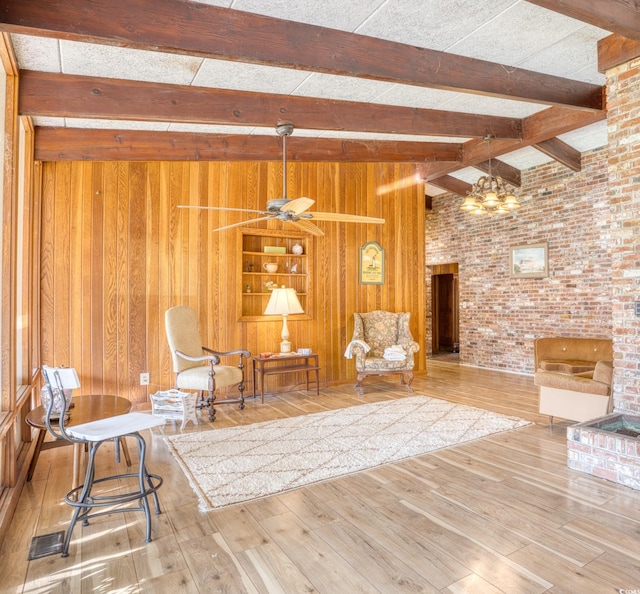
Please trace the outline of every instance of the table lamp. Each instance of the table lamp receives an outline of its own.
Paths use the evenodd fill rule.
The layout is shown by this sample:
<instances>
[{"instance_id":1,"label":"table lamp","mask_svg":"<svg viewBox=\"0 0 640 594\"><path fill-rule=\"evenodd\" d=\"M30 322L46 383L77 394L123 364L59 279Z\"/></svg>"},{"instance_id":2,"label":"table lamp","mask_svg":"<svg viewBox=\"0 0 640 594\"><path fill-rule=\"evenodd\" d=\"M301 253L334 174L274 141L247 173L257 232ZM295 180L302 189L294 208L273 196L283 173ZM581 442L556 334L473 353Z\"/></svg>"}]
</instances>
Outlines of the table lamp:
<instances>
[{"instance_id":1,"label":"table lamp","mask_svg":"<svg viewBox=\"0 0 640 594\"><path fill-rule=\"evenodd\" d=\"M297 297L295 289L283 287L273 289L272 293L264 313L266 315L282 315L283 321L280 348L280 353L287 353L291 352L291 343L289 340L289 332L287 324L287 316L290 314L296 314L305 313Z\"/></svg>"}]
</instances>

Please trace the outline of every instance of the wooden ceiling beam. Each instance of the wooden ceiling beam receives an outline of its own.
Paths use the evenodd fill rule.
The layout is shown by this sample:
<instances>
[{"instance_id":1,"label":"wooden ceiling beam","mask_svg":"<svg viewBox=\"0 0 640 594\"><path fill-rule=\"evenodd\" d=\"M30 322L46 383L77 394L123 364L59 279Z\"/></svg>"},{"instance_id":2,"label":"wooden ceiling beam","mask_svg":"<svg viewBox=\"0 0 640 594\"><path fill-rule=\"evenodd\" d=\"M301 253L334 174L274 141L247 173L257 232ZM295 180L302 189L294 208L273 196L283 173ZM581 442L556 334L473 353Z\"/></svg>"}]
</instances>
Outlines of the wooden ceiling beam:
<instances>
[{"instance_id":1,"label":"wooden ceiling beam","mask_svg":"<svg viewBox=\"0 0 640 594\"><path fill-rule=\"evenodd\" d=\"M640 40L640 10L637 2L630 0L526 0L531 3L544 8L621 35L631 39Z\"/></svg>"},{"instance_id":2,"label":"wooden ceiling beam","mask_svg":"<svg viewBox=\"0 0 640 594\"><path fill-rule=\"evenodd\" d=\"M552 138L533 144L534 147L548 156L576 172L581 171L581 154L580 152L558 138Z\"/></svg>"},{"instance_id":3,"label":"wooden ceiling beam","mask_svg":"<svg viewBox=\"0 0 640 594\"><path fill-rule=\"evenodd\" d=\"M430 179L429 183L452 193L462 196L464 196L471 191L473 185L449 175L445 175L431 180Z\"/></svg>"},{"instance_id":4,"label":"wooden ceiling beam","mask_svg":"<svg viewBox=\"0 0 640 594\"><path fill-rule=\"evenodd\" d=\"M497 137L517 139L522 135L522 120L518 119L368 103L320 99L316 98L144 82L33 71L21 71L19 107L21 115L60 117L151 121L273 127L282 122L291 122L298 128L340 131L344 130L377 133L427 135L469 138L491 134Z\"/></svg>"},{"instance_id":5,"label":"wooden ceiling beam","mask_svg":"<svg viewBox=\"0 0 640 594\"><path fill-rule=\"evenodd\" d=\"M370 79L554 105L560 105L600 111L604 107L602 87L596 85L443 52L352 33L194 2L177 0L47 0L1 0L0 5L0 31L114 45L124 47L283 67Z\"/></svg>"},{"instance_id":6,"label":"wooden ceiling beam","mask_svg":"<svg viewBox=\"0 0 640 594\"><path fill-rule=\"evenodd\" d=\"M598 41L598 69L601 73L605 73L608 69L613 68L632 60L640 56L640 41L628 39L619 35L614 34Z\"/></svg>"},{"instance_id":7,"label":"wooden ceiling beam","mask_svg":"<svg viewBox=\"0 0 640 594\"><path fill-rule=\"evenodd\" d=\"M192 133L125 130L37 127L35 131L35 159L39 161L101 160L108 161L172 160L191 161L241 161L278 160L282 158L282 141L276 136L239 135L196 134ZM338 139L299 137L293 136L287 139L287 160L292 161L369 162L413 162L418 163L435 160L456 162L461 156L460 144L452 143L432 143L385 141L357 141Z\"/></svg>"},{"instance_id":8,"label":"wooden ceiling beam","mask_svg":"<svg viewBox=\"0 0 640 594\"><path fill-rule=\"evenodd\" d=\"M507 182L516 187L521 187L521 174L520 170L500 160L492 158L491 161L491 171L492 175L496 175L502 177ZM489 174L489 160L474 164L474 167L485 173Z\"/></svg>"},{"instance_id":9,"label":"wooden ceiling beam","mask_svg":"<svg viewBox=\"0 0 640 594\"><path fill-rule=\"evenodd\" d=\"M490 150L484 140L471 140L463 144L463 153L462 162L455 166L446 164L430 163L417 166L417 173L426 181L451 173L459 169L469 166L473 166L492 157L498 156L521 149L563 134L575 129L589 125L606 119L606 111L598 112L580 112L570 109L553 107L534 114L524 119L523 123L524 137L520 140L508 140L496 139L492 140Z\"/></svg>"}]
</instances>

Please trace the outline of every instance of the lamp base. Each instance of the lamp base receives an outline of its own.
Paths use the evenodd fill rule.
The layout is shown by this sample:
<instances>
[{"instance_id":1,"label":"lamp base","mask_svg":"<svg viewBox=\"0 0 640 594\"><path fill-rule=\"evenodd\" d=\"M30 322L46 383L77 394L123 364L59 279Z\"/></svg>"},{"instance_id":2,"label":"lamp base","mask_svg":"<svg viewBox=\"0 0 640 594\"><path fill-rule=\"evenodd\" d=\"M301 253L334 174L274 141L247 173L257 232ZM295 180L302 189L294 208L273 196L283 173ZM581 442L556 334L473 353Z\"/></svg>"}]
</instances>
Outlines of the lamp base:
<instances>
[{"instance_id":1,"label":"lamp base","mask_svg":"<svg viewBox=\"0 0 640 594\"><path fill-rule=\"evenodd\" d=\"M280 353L290 353L292 349L292 345L290 341L286 340L283 340L280 344Z\"/></svg>"}]
</instances>

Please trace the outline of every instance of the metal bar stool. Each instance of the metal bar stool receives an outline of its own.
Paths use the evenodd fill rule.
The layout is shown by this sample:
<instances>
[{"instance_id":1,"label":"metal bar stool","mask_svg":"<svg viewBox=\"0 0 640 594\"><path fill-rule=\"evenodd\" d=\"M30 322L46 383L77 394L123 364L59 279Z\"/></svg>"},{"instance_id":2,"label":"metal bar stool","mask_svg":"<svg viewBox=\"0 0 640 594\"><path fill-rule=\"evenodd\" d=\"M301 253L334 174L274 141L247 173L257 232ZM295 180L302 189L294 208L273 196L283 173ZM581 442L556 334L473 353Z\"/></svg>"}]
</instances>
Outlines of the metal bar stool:
<instances>
[{"instance_id":1,"label":"metal bar stool","mask_svg":"<svg viewBox=\"0 0 640 594\"><path fill-rule=\"evenodd\" d=\"M148 496L152 495L157 515L161 512L157 492L163 481L162 477L148 472L145 464L146 442L139 432L144 430L163 425L164 419L151 415L140 413L128 413L78 425L66 427L66 415L69 403L64 393L65 386L58 369L43 366L43 375L46 389L50 390L45 420L48 430L57 438L88 445L89 455L84 483L68 492L65 497L65 502L74 508L61 551L62 557L67 557L71 537L75 524L80 519L85 527L92 518L113 513L132 511L144 511L146 518L146 542L151 542L151 516ZM138 472L96 478L95 467L96 452L105 441L116 440L124 437L133 437L138 441L139 465ZM137 488L126 493L108 494L94 493L94 487L113 480L137 478Z\"/></svg>"}]
</instances>

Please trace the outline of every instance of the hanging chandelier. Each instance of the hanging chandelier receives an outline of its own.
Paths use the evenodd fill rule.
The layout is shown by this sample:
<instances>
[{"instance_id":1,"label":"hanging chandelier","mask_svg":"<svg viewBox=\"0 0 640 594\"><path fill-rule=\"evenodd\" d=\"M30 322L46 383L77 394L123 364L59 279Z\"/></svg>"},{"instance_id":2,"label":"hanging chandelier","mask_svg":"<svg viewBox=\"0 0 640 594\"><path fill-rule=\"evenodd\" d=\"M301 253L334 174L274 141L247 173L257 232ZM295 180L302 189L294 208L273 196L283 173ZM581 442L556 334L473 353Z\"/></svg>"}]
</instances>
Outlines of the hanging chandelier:
<instances>
[{"instance_id":1,"label":"hanging chandelier","mask_svg":"<svg viewBox=\"0 0 640 594\"><path fill-rule=\"evenodd\" d=\"M506 186L506 184L501 177L492 175L491 162L491 137L487 137L483 139L489 143L489 156L488 175L481 176L472 187L472 188L465 198L460 208L473 214L480 215L488 214L490 216L497 214L507 214L512 211L517 209L521 206L516 197Z\"/></svg>"}]
</instances>

